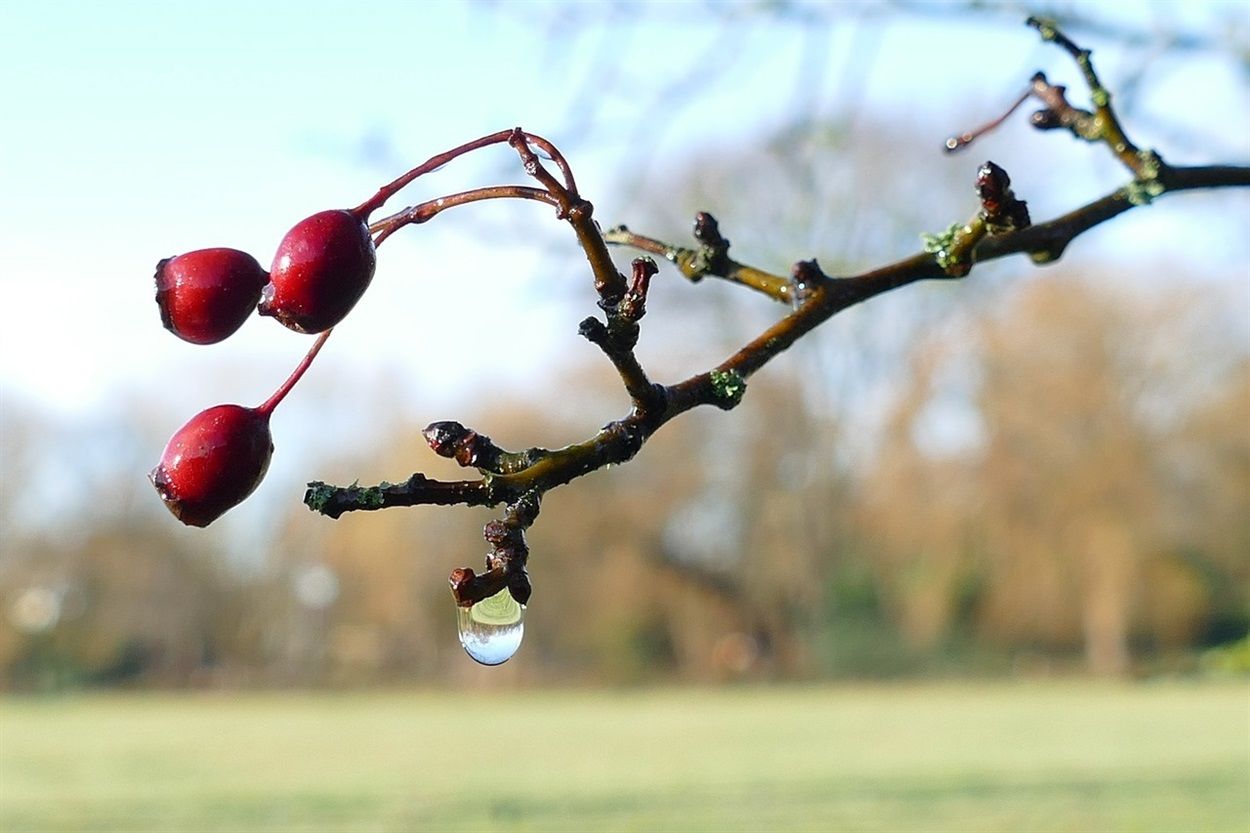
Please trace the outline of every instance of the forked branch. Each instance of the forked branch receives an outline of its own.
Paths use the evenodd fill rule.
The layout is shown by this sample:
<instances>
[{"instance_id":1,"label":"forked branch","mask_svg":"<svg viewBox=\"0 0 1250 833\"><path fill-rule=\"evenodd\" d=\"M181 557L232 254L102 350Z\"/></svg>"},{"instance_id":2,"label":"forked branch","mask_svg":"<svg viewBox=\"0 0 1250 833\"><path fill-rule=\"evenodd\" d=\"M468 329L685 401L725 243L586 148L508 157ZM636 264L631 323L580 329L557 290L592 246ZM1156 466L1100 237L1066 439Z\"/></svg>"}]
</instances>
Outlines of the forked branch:
<instances>
[{"instance_id":1,"label":"forked branch","mask_svg":"<svg viewBox=\"0 0 1250 833\"><path fill-rule=\"evenodd\" d=\"M979 167L974 184L980 202L969 219L926 237L923 252L853 276L829 276L812 260L797 262L785 276L741 263L729 256L730 245L709 213L696 215L693 247L676 246L618 226L603 233L593 219L593 206L579 194L569 164L551 143L519 129L497 133L430 160L424 171L465 150L507 142L538 187L509 185L464 192L405 209L370 226L379 242L406 225L425 222L447 208L484 199L519 198L547 203L572 227L590 265L601 315L584 319L578 332L602 351L616 369L632 402L629 412L584 441L558 449L504 450L480 433L455 422L436 422L424 431L432 451L476 471L475 479L442 482L415 473L401 483L362 487L310 483L304 500L310 509L335 518L346 512L429 504L508 505L504 518L487 525L486 536L492 547L484 574L460 567L450 579L457 603L466 607L507 587L521 604L529 597L524 531L534 522L542 495L589 472L629 461L661 426L693 408L709 405L728 410L740 403L750 377L796 341L840 311L883 292L921 280L963 278L979 263L1025 253L1036 263L1053 262L1079 235L1125 212L1168 194L1198 189L1250 186L1250 166L1172 167L1152 150L1141 150L1127 137L1095 72L1089 51L1078 47L1049 22L1030 17L1029 25L1071 55L1081 72L1094 109L1086 110L1069 104L1065 87L1053 85L1039 71L1007 114L978 129L947 140L947 150L959 150L999 124L1026 99L1035 98L1044 106L1031 117L1038 129L1064 128L1085 141L1106 146L1133 177L1117 190L1059 217L1033 224L1025 203L1013 193L1007 172L990 161ZM789 307L788 313L715 367L670 384L653 383L634 353L656 263L649 258L634 260L630 279L616 269L607 246L628 246L668 260L691 282L712 276L756 291ZM369 204L377 206L410 180L402 179L383 189ZM546 169L540 153L554 162L558 176Z\"/></svg>"}]
</instances>

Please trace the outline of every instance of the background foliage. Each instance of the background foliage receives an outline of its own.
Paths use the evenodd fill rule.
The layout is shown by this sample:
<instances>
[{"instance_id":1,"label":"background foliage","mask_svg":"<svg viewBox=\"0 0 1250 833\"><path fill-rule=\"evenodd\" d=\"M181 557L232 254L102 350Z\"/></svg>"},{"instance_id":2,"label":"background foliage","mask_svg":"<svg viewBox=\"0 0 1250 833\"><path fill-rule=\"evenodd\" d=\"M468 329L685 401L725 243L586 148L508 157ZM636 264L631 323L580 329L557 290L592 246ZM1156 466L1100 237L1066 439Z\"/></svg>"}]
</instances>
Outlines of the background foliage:
<instances>
[{"instance_id":1,"label":"background foliage","mask_svg":"<svg viewBox=\"0 0 1250 833\"><path fill-rule=\"evenodd\" d=\"M551 493L530 536L535 593L520 654L501 668L480 669L457 646L447 571L481 561L486 511L428 508L320 518L298 503L307 479L363 483L462 473L428 452L419 429L434 420L457 418L511 447L581 439L627 406L611 368L574 334L593 300L580 252L549 217L483 208L453 213L394 243L370 292L274 425L279 449L264 487L209 531L173 523L144 479L170 430L197 407L268 392L306 345L251 325L218 351L182 350L159 326L147 276L158 257L202 245L272 246L271 234L332 198L346 204L435 150L520 122L560 143L601 220L679 243L697 209L713 211L741 259L778 271L814 255L829 274L856 272L919 250L920 236L969 215L973 170L986 157L1004 165L1036 218L1053 216L1122 183L1124 172L1104 154L1014 119L963 157L942 157L941 139L996 112L1037 68L1077 88L1065 55L1044 55L1015 3L373 3L365 13L307 0L298 4L10 5L0 10L0 73L18 116L0 157L6 258L0 276L8 311L0 336L0 830L199 830L1244 830L1250 827L1246 710L1250 609L1250 197L1244 190L1179 195L1101 226L1044 269L1017 257L979 267L967 281L912 286L838 315L756 376L733 413L699 409L663 429L632 462ZM1179 164L1250 160L1250 67L1244 4L1054 4L1048 10L1091 47L1133 136ZM769 302L711 280L692 287L667 270L654 280L639 358L665 382L714 364L777 315Z\"/></svg>"}]
</instances>

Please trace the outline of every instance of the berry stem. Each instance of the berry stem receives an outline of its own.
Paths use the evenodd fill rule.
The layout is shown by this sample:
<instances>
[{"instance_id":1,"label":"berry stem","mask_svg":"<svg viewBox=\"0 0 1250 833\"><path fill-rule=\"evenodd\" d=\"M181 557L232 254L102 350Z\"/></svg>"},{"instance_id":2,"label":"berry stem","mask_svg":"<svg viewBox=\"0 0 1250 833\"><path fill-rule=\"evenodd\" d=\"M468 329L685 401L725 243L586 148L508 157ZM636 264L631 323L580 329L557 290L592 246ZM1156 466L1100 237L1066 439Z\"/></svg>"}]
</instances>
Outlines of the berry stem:
<instances>
[{"instance_id":1,"label":"berry stem","mask_svg":"<svg viewBox=\"0 0 1250 833\"><path fill-rule=\"evenodd\" d=\"M353 213L366 220L371 213L379 208L396 193L417 178L439 168L460 156L487 146L513 141L515 137L521 137L543 151L559 168L564 178L566 186L570 192L577 193L571 169L566 159L554 145L543 137L527 133L518 128L512 128L483 136L432 157L381 188L374 196L354 209Z\"/></svg>"},{"instance_id":2,"label":"berry stem","mask_svg":"<svg viewBox=\"0 0 1250 833\"><path fill-rule=\"evenodd\" d=\"M489 145L507 142L516 129L508 129L484 136L432 157L381 188L374 196L352 211L364 219L388 200L396 193L418 177L435 170L462 155Z\"/></svg>"},{"instance_id":3,"label":"berry stem","mask_svg":"<svg viewBox=\"0 0 1250 833\"><path fill-rule=\"evenodd\" d=\"M968 145L981 136L992 131L998 127L1020 107L1035 92L1031 84L1002 115L978 127L957 136L950 136L945 143L945 148L948 153L957 151Z\"/></svg>"},{"instance_id":4,"label":"berry stem","mask_svg":"<svg viewBox=\"0 0 1250 833\"><path fill-rule=\"evenodd\" d=\"M572 195L577 195L578 192L571 167L561 152L549 140L537 135L518 131L519 135L527 142L542 151L560 170L564 179L566 189Z\"/></svg>"},{"instance_id":5,"label":"berry stem","mask_svg":"<svg viewBox=\"0 0 1250 833\"><path fill-rule=\"evenodd\" d=\"M525 186L507 186L501 185L470 190L445 196L409 207L369 225L370 232L375 234L374 245L379 246L386 238L406 225L424 223L446 209L482 200L513 198L534 200L560 208L558 199L546 190Z\"/></svg>"},{"instance_id":6,"label":"berry stem","mask_svg":"<svg viewBox=\"0 0 1250 833\"><path fill-rule=\"evenodd\" d=\"M333 331L332 329L321 333L299 364L278 389L263 403L255 410L267 418L298 382L307 370L327 339Z\"/></svg>"}]
</instances>

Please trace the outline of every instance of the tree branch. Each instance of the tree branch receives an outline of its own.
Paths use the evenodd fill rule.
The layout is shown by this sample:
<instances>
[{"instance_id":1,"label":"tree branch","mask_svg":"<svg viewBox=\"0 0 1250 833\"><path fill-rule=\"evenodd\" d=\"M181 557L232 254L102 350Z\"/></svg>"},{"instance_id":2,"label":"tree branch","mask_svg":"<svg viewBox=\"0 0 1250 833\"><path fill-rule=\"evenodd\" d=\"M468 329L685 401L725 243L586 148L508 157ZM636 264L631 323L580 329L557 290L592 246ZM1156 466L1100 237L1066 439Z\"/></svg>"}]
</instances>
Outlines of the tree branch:
<instances>
[{"instance_id":1,"label":"tree branch","mask_svg":"<svg viewBox=\"0 0 1250 833\"><path fill-rule=\"evenodd\" d=\"M700 211L694 223L695 247L680 247L618 227L602 233L592 218L593 206L579 195L568 163L551 143L518 129L496 133L449 153L506 142L519 154L526 171L542 187L498 186L466 192L406 209L375 224L374 231L382 238L409 224L424 222L446 208L479 200L506 197L542 201L557 207L557 217L570 223L589 262L604 319L589 317L582 322L578 331L602 351L615 368L632 402L631 411L584 441L557 450L503 451L484 435L453 421L436 422L424 432L433 451L480 472L477 480L439 482L415 473L403 483L340 487L311 482L304 499L309 508L336 519L345 512L429 504L508 505L504 520L489 523L485 533L493 548L483 575L461 567L451 577L456 603L466 606L508 587L522 605L529 596L523 532L533 522L542 494L590 472L629 461L661 426L693 408L709 405L728 410L740 403L750 377L818 325L851 306L888 291L921 280L963 278L979 263L1024 253L1037 265L1058 260L1073 240L1102 223L1166 195L1190 190L1250 186L1250 166L1171 167L1151 150L1141 150L1128 139L1093 68L1089 51L1077 46L1047 21L1028 19L1043 38L1065 49L1081 70L1096 109L1087 112L1068 104L1064 87L1053 85L1039 72L1008 114L1031 96L1044 103L1032 120L1038 129L1064 128L1086 141L1105 145L1132 172L1133 180L1105 196L1049 221L1032 225L1026 204L1011 191L1008 174L990 161L980 167L975 182L981 205L971 218L938 234L925 235L924 251L855 276L828 276L814 260L796 262L787 278L729 258L729 243L710 214ZM790 307L791 311L715 367L669 385L653 384L634 353L650 280L657 270L650 257L634 260L630 281L616 269L607 245L627 246L667 259L692 283L710 276L749 288ZM946 143L949 150L961 149L1005 120L1006 115ZM371 203L380 204L412 177L408 175L380 191ZM535 147L557 164L560 179L545 170ZM415 171L452 157L445 153Z\"/></svg>"},{"instance_id":2,"label":"tree branch","mask_svg":"<svg viewBox=\"0 0 1250 833\"><path fill-rule=\"evenodd\" d=\"M310 483L305 502L309 508L335 518L346 512L428 504L496 505L510 502L529 490L547 491L603 467L627 462L660 426L696 406L711 405L729 410L739 402L749 377L807 333L841 311L884 292L922 280L951 278L932 253L923 252L854 276L831 278L820 272L814 261L800 263L785 292L765 292L783 303L802 296L799 307L712 369L654 391L664 402L663 409L644 418L638 410L606 427L584 442L553 451L531 449L532 461L518 470L476 481L436 482L416 473L403 484L384 484L374 487L335 487L319 482ZM1051 221L983 238L971 253L973 263L983 263L1016 254L1028 254L1037 264L1057 260L1072 240L1100 224L1145 203L1134 197L1133 186L1126 186ZM1165 194L1190 190L1250 186L1250 167L1234 166L1169 167L1160 176ZM691 264L699 251L683 249L618 228L604 235L607 240L657 253L680 252L677 258ZM725 260L726 275L704 266L690 273L750 285L738 279L744 269L780 281L779 277Z\"/></svg>"}]
</instances>

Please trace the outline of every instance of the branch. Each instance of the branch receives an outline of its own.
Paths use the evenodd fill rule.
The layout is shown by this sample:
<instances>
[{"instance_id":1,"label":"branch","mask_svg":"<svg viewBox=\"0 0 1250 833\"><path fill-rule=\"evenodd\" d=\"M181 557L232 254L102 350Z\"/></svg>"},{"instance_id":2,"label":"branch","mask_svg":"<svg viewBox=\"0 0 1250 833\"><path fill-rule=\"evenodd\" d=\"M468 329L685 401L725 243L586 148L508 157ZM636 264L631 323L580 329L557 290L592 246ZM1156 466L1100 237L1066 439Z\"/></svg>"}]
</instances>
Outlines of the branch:
<instances>
[{"instance_id":1,"label":"branch","mask_svg":"<svg viewBox=\"0 0 1250 833\"><path fill-rule=\"evenodd\" d=\"M801 296L800 306L713 369L657 390L655 398L664 400L665 408L643 420L638 411L608 425L584 442L553 451L530 449L530 463L478 481L435 482L415 473L405 484L382 484L376 487L335 487L319 482L310 483L305 502L309 508L335 518L346 512L428 504L500 505L534 489L544 492L606 466L628 462L659 427L688 410L706 404L729 410L740 401L748 377L812 329L849 307L890 290L921 280L951 278L932 252L923 252L854 276L834 278L824 275L813 261L799 263L784 292L778 290L779 277L726 260L726 273L687 266L681 271L695 281L710 276L758 288L740 278L744 271L769 278L769 286L760 290L784 303ZM970 254L973 265L1023 253L1039 264L1057 260L1072 240L1100 224L1145 203L1131 184L1046 223L983 238ZM1250 166L1203 166L1169 168L1159 177L1165 194L1191 190L1250 186ZM618 228L605 233L605 240L663 254L675 262L693 263L700 252L673 246ZM461 463L478 468L472 456Z\"/></svg>"},{"instance_id":2,"label":"branch","mask_svg":"<svg viewBox=\"0 0 1250 833\"><path fill-rule=\"evenodd\" d=\"M693 408L709 405L729 411L743 399L749 377L810 331L846 308L888 291L920 280L964 278L980 263L1022 253L1039 265L1057 260L1073 240L1102 223L1166 195L1190 190L1250 186L1250 166L1171 167L1155 151L1141 150L1127 137L1095 72L1088 50L1081 49L1047 21L1028 19L1043 39L1061 46L1078 64L1095 108L1087 111L1069 104L1064 87L1053 85L1039 72L1009 112L982 127L947 141L948 150L961 149L1000 124L1030 96L1045 105L1031 119L1037 129L1065 128L1084 141L1105 145L1133 175L1132 181L1101 198L1048 221L1032 225L1026 203L1013 194L1007 172L990 161L978 168L975 184L980 206L969 220L925 237L924 251L851 277L826 276L815 260L799 261L786 277L744 264L729 257L730 244L710 213L696 215L693 247L680 247L618 227L602 232L592 218L593 206L578 194L570 167L554 145L519 129L492 134L462 149L506 142L517 151L526 171L541 187L497 186L458 194L406 209L373 225L380 238L406 225L427 221L445 208L483 199L518 198L548 202L572 227L590 265L603 318L586 318L578 331L602 351L615 368L632 402L631 411L584 441L556 450L535 448L509 453L475 430L451 421L432 423L424 434L434 452L478 471L479 479L441 483L415 473L403 483L341 487L311 482L304 500L310 509L335 518L346 512L429 504L508 505L504 519L487 525L485 535L493 548L484 574L460 567L450 579L457 603L466 607L507 587L522 605L530 597L523 532L535 520L541 495L592 471L629 461L661 426ZM627 246L667 259L692 283L711 276L748 288L788 306L791 311L715 367L667 386L653 383L634 354L650 280L658 269L650 258L635 259L630 280L615 269L607 245ZM544 169L535 147L557 164L560 179ZM408 181L402 177L372 200L378 204ZM444 153L416 171L450 157Z\"/></svg>"}]
</instances>

